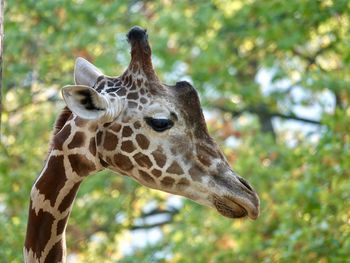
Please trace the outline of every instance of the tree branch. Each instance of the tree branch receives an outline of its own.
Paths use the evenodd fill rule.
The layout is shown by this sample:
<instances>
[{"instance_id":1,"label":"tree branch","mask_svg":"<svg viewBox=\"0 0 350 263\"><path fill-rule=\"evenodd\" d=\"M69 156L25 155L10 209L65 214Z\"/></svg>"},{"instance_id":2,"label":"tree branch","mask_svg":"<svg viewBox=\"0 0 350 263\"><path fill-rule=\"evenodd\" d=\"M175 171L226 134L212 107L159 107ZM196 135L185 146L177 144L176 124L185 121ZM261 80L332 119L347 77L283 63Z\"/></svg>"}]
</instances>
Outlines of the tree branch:
<instances>
[{"instance_id":1,"label":"tree branch","mask_svg":"<svg viewBox=\"0 0 350 263\"><path fill-rule=\"evenodd\" d=\"M216 106L214 107L222 111L231 113L233 117L237 117L244 113L244 112L248 112L259 115L265 115L271 117L277 117L285 119L293 120L318 125L324 125L319 121L296 116L293 114L284 114L276 112L272 112L270 111L265 107L249 107L239 110L232 110L225 107L220 106Z\"/></svg>"},{"instance_id":2,"label":"tree branch","mask_svg":"<svg viewBox=\"0 0 350 263\"><path fill-rule=\"evenodd\" d=\"M316 65L317 63L316 64L317 57L328 50L332 49L337 42L338 41L332 41L326 46L320 48L315 52L311 55L307 55L295 48L294 48L291 50L294 55L297 56L298 56L307 61L306 71L310 70L309 69L312 65Z\"/></svg>"},{"instance_id":3,"label":"tree branch","mask_svg":"<svg viewBox=\"0 0 350 263\"><path fill-rule=\"evenodd\" d=\"M289 115L278 113L270 113L272 117L279 117L285 119L294 120L303 122L318 125L323 125L320 121L309 119L301 117L300 117L293 115Z\"/></svg>"},{"instance_id":4,"label":"tree branch","mask_svg":"<svg viewBox=\"0 0 350 263\"><path fill-rule=\"evenodd\" d=\"M130 230L135 230L146 229L150 229L155 227L159 227L172 223L173 219L172 216L169 220L165 220L165 221L152 224L136 225L130 227Z\"/></svg>"},{"instance_id":5,"label":"tree branch","mask_svg":"<svg viewBox=\"0 0 350 263\"><path fill-rule=\"evenodd\" d=\"M147 229L153 228L155 227L159 227L164 225L169 224L174 221L173 220L174 216L179 213L179 210L177 208L171 207L168 209L164 210L157 208L154 209L147 213L143 213L139 218L140 219L145 219L148 217L150 217L158 215L166 215L169 217L168 218L161 222L157 222L152 224L133 225L129 227L130 230Z\"/></svg>"},{"instance_id":6,"label":"tree branch","mask_svg":"<svg viewBox=\"0 0 350 263\"><path fill-rule=\"evenodd\" d=\"M140 217L142 218L146 218L147 217L161 214L165 214L174 215L178 213L180 211L177 208L173 207L169 207L169 209L165 209L165 210L158 208L156 208L146 213L142 213Z\"/></svg>"}]
</instances>

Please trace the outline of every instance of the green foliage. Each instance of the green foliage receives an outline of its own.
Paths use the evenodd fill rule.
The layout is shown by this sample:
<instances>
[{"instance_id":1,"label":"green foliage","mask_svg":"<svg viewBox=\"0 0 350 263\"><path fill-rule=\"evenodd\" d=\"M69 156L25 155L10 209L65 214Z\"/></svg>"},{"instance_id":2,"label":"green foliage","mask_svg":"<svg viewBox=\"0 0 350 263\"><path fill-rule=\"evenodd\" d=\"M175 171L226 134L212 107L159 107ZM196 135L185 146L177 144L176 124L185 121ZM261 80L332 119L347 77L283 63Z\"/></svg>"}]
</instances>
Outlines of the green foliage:
<instances>
[{"instance_id":1,"label":"green foliage","mask_svg":"<svg viewBox=\"0 0 350 263\"><path fill-rule=\"evenodd\" d=\"M200 91L203 103L209 111L216 107L225 111L209 122L211 132L220 143L234 169L254 186L261 198L261 215L257 221L225 219L214 211L185 200L183 206L170 223L162 227L163 237L160 241L136 250L130 255L122 255L121 245L129 242L129 232L147 203L155 202L164 209L168 195L147 189L126 178L105 172L90 177L81 186L67 229L68 251L73 262L196 262L347 262L350 256L350 122L350 48L349 44L350 6L348 1L273 1L221 1L217 0L207 1L92 1L88 0L22 1L8 0L5 12L4 109L2 116L3 123L0 149L0 262L22 262L21 252L25 234L30 188L41 168L48 148L52 123L63 105L58 93L63 85L71 83L75 56L82 56L92 61L108 75L120 74L127 65L129 57L125 34L131 26L138 24L148 29L157 71L164 81L173 82L189 76ZM270 113L280 113L292 119L296 116L295 107L320 105L320 120L323 124L311 135L286 129L262 130ZM268 70L272 80L268 92L263 92L256 78L262 68ZM233 148L225 144L232 135L238 136L239 145ZM334 99L335 103L331 108L323 102L325 95ZM297 88L309 96L298 99L293 95Z\"/></svg>"}]
</instances>

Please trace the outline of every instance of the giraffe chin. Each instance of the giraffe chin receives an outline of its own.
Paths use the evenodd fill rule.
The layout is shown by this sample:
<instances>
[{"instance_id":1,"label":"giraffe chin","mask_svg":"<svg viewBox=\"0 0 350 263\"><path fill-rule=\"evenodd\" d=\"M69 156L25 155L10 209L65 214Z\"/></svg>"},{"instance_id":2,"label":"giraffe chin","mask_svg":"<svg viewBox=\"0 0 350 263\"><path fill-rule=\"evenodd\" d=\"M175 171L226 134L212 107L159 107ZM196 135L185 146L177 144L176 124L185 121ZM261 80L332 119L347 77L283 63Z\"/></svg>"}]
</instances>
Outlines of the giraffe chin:
<instances>
[{"instance_id":1,"label":"giraffe chin","mask_svg":"<svg viewBox=\"0 0 350 263\"><path fill-rule=\"evenodd\" d=\"M248 216L248 213L246 209L240 205L228 198L215 196L213 202L214 205L217 211L222 215L229 218L242 218ZM251 218L254 219L256 218Z\"/></svg>"}]
</instances>

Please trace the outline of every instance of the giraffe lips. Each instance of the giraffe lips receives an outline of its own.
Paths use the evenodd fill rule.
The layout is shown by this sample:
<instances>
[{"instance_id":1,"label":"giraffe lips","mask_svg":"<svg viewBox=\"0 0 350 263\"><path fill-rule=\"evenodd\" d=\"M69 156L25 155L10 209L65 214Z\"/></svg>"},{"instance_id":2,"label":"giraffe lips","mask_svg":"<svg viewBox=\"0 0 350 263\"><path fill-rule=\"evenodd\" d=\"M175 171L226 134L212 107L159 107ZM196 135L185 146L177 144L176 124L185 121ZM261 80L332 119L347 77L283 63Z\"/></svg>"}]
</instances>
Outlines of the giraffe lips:
<instances>
[{"instance_id":1,"label":"giraffe lips","mask_svg":"<svg viewBox=\"0 0 350 263\"><path fill-rule=\"evenodd\" d=\"M225 197L214 196L213 201L213 203L218 212L222 215L229 218L242 218L247 216L252 219L255 220L259 215L259 203L254 202L255 204L251 202L244 202L240 200L239 201L230 197Z\"/></svg>"}]
</instances>

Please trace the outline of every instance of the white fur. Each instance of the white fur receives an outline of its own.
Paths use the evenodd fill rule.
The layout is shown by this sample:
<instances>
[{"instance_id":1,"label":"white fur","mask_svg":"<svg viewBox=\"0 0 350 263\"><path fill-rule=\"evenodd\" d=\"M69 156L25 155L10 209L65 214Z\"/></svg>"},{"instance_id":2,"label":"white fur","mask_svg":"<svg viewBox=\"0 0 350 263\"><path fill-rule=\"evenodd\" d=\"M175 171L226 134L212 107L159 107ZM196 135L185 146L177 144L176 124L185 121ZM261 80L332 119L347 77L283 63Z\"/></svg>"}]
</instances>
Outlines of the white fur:
<instances>
[{"instance_id":1,"label":"white fur","mask_svg":"<svg viewBox=\"0 0 350 263\"><path fill-rule=\"evenodd\" d=\"M76 84L79 85L83 85L91 87L93 87L97 80L97 78L103 74L99 69L89 62L83 58L79 57L76 60L75 64L74 73L74 79Z\"/></svg>"},{"instance_id":2,"label":"white fur","mask_svg":"<svg viewBox=\"0 0 350 263\"><path fill-rule=\"evenodd\" d=\"M112 101L108 94L103 94L99 93L94 89L90 87L82 85L68 85L62 88L62 95L69 109L78 116L84 119L94 120L103 119L103 121L111 121L118 117L123 108L122 102L119 98L115 98L113 102ZM95 106L100 109L86 109L84 105L81 103L82 95L79 94L79 92L84 90L90 92L92 100Z\"/></svg>"}]
</instances>

